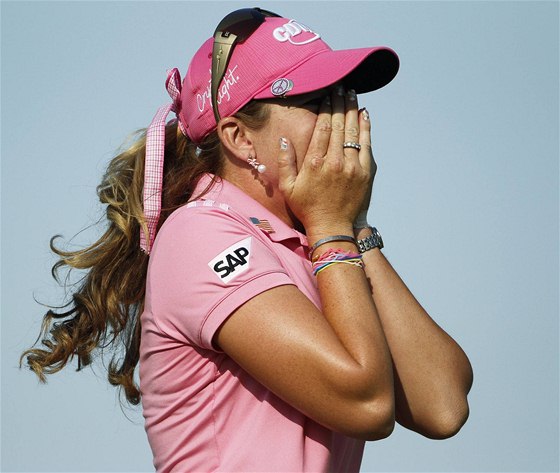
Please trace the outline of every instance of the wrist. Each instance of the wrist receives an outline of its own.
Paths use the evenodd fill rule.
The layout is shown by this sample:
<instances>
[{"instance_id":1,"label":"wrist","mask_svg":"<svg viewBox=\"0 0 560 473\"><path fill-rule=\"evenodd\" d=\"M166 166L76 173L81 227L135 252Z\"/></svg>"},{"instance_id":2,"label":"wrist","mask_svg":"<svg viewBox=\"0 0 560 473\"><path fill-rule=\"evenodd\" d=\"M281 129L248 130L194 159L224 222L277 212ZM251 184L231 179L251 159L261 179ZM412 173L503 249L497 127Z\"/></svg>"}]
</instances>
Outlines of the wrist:
<instances>
[{"instance_id":1,"label":"wrist","mask_svg":"<svg viewBox=\"0 0 560 473\"><path fill-rule=\"evenodd\" d=\"M371 225L363 228L358 228L354 227L354 236L356 240L362 239L372 235Z\"/></svg>"},{"instance_id":2,"label":"wrist","mask_svg":"<svg viewBox=\"0 0 560 473\"><path fill-rule=\"evenodd\" d=\"M368 220L368 209L362 209L356 218L353 224L354 230L356 231L360 229L368 228L369 227Z\"/></svg>"},{"instance_id":3,"label":"wrist","mask_svg":"<svg viewBox=\"0 0 560 473\"><path fill-rule=\"evenodd\" d=\"M306 234L309 246L313 246L316 242L322 239L330 237L334 235L345 235L354 238L354 231L352 223L348 222L349 223L342 223L326 225L318 225L306 228Z\"/></svg>"},{"instance_id":4,"label":"wrist","mask_svg":"<svg viewBox=\"0 0 560 473\"><path fill-rule=\"evenodd\" d=\"M334 248L338 247L345 250L357 250L357 244L354 235L352 225L349 221L347 224L342 224L312 227L307 235L309 251L308 256L311 261L314 256L319 255L330 248Z\"/></svg>"}]
</instances>

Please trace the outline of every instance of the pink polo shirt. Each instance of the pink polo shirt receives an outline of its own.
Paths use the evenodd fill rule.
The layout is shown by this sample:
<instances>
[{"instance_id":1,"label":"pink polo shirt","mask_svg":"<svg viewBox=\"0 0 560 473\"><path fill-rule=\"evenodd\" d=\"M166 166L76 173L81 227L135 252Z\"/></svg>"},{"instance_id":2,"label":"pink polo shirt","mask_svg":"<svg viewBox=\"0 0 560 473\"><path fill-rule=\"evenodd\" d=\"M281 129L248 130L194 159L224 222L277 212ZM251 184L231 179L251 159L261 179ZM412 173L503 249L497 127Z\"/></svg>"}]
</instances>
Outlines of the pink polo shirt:
<instances>
[{"instance_id":1,"label":"pink polo shirt","mask_svg":"<svg viewBox=\"0 0 560 473\"><path fill-rule=\"evenodd\" d=\"M359 472L364 442L334 433L310 419L280 399L254 379L225 354L213 346L212 339L220 325L243 303L262 292L279 285L294 284L319 308L320 300L307 256L307 242L305 236L291 228L231 183L221 180L201 199L181 207L168 218L159 231L150 257L144 311L141 316L140 379L145 426L154 457L154 467L160 472ZM203 176L195 191L195 196L211 182L211 176Z\"/></svg>"}]
</instances>

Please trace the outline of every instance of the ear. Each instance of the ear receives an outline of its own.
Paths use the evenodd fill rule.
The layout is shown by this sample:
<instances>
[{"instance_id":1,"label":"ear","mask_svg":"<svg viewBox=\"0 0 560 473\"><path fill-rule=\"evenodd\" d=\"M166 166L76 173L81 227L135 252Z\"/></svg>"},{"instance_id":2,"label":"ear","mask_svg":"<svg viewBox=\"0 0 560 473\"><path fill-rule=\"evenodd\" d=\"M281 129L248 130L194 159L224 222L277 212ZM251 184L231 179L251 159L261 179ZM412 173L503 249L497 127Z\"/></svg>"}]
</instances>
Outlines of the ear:
<instances>
[{"instance_id":1,"label":"ear","mask_svg":"<svg viewBox=\"0 0 560 473\"><path fill-rule=\"evenodd\" d=\"M251 131L245 125L242 121L235 117L227 117L220 120L217 127L218 135L223 146L227 153L234 157L243 161L246 161L249 155L255 155Z\"/></svg>"}]
</instances>

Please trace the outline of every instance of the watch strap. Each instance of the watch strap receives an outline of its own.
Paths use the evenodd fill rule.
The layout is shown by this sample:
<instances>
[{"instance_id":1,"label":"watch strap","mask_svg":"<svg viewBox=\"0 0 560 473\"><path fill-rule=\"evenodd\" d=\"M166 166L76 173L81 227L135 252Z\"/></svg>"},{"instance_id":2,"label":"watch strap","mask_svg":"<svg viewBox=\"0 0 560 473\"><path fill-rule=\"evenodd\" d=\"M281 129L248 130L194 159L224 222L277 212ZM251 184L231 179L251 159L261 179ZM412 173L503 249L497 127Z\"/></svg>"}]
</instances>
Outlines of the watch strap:
<instances>
[{"instance_id":1,"label":"watch strap","mask_svg":"<svg viewBox=\"0 0 560 473\"><path fill-rule=\"evenodd\" d=\"M356 241L358 248L360 253L363 253L372 249L377 248L382 249L384 246L382 238L378 230L374 227L369 226L370 230L371 230L372 234L362 239Z\"/></svg>"}]
</instances>

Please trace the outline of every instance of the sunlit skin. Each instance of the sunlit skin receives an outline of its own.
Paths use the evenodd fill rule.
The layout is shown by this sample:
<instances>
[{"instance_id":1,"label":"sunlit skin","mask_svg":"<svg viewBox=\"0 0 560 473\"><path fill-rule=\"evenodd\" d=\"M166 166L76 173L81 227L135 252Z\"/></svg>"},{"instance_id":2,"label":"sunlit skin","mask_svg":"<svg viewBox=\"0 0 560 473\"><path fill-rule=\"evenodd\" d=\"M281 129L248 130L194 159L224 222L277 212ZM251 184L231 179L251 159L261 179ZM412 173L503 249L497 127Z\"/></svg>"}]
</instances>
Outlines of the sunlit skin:
<instances>
[{"instance_id":1,"label":"sunlit skin","mask_svg":"<svg viewBox=\"0 0 560 473\"><path fill-rule=\"evenodd\" d=\"M333 430L358 438L379 439L391 434L395 419L406 427L432 438L445 438L455 434L468 417L467 395L472 382L472 372L469 361L461 349L426 313L379 250L375 249L364 254L365 270L337 264L316 276L323 308L320 312L294 285L282 286L263 292L237 309L218 331L216 341L223 350L266 387L311 418ZM318 106L313 99L325 94L320 93L284 102L272 101L269 123L259 131L249 130L233 117L221 119L218 129L226 155L225 177L290 225L302 224L311 245L324 236L339 234L354 235L360 238L367 236L369 228L354 232L353 223L360 210L367 209L376 168L371 151L369 120L360 112L354 95L333 93ZM245 163L249 154L268 167L265 175L257 175ZM353 242L336 242L335 247L356 251ZM345 141L360 142L361 150L342 148ZM279 148L279 137L287 138L287 150ZM316 254L327 250L331 245L321 245Z\"/></svg>"},{"instance_id":2,"label":"sunlit skin","mask_svg":"<svg viewBox=\"0 0 560 473\"><path fill-rule=\"evenodd\" d=\"M256 133L251 130L244 129L250 141L250 146L244 145L237 151L241 162L234 160L226 161L225 178L239 186L270 210L282 219L289 225L304 231L299 221L287 207L284 197L279 191L278 187L279 181L277 163L280 137L284 137L290 141L295 153L298 167L302 165L308 149L310 141L317 124L319 110L324 98L330 96L329 90L320 90L311 93L293 97L273 99L266 101L270 110L270 118L266 125ZM220 121L223 130L222 134L229 131L229 136L236 140L245 137L239 134L243 132L243 124L231 116ZM249 155L256 157L260 163L266 165L266 174L261 176L254 172L247 172L245 162Z\"/></svg>"}]
</instances>

